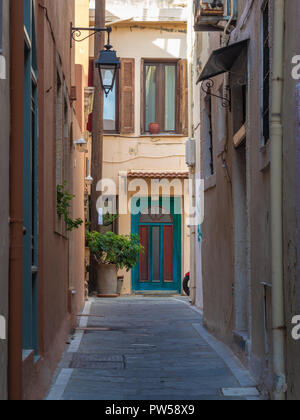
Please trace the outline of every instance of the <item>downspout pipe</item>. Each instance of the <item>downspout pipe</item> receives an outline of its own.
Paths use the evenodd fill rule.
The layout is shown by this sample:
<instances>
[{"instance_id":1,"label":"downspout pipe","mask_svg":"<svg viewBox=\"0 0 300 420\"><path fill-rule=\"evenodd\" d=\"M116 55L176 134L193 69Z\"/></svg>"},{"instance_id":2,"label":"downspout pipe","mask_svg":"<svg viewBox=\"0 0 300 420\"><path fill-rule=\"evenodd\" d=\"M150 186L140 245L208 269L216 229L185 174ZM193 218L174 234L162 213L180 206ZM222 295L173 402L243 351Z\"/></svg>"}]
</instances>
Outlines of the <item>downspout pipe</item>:
<instances>
[{"instance_id":1,"label":"downspout pipe","mask_svg":"<svg viewBox=\"0 0 300 420\"><path fill-rule=\"evenodd\" d=\"M188 62L188 135L191 140L194 136L193 117L193 56L194 50L193 43L194 45L193 28L194 13L193 10L193 2L189 0L188 5L188 31L187 40ZM196 231L195 226L190 226L190 289L191 293L190 295L191 303L195 305L196 301L196 252L195 248L196 244L196 237L195 235ZM195 167L190 167L190 177L192 188L189 192L192 196L190 201L192 204L193 208L195 208Z\"/></svg>"},{"instance_id":2,"label":"downspout pipe","mask_svg":"<svg viewBox=\"0 0 300 420\"><path fill-rule=\"evenodd\" d=\"M286 340L284 293L283 264L283 135L282 114L284 71L284 32L285 10L285 0L274 0L274 23L273 46L273 66L271 87L272 95L270 126L271 156L271 245L272 255L271 259L272 273L272 314L273 336L273 372L274 400L285 400L287 391L285 354Z\"/></svg>"}]
</instances>

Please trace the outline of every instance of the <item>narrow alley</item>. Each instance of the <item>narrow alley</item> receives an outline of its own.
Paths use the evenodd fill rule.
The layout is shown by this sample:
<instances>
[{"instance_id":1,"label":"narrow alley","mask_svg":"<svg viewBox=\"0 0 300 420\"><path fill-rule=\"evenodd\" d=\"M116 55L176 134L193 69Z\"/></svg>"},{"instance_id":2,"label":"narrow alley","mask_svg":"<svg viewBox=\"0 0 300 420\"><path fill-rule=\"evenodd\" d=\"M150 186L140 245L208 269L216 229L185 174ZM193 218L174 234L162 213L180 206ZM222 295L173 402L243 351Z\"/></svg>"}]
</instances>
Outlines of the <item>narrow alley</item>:
<instances>
[{"instance_id":1,"label":"narrow alley","mask_svg":"<svg viewBox=\"0 0 300 420\"><path fill-rule=\"evenodd\" d=\"M144 407L147 415L153 403L172 409L157 415L173 415L172 407L190 404L196 417L202 414L202 400L235 400L300 401L300 0L0 0L0 267L0 401L99 400L105 414L119 415L115 408Z\"/></svg>"},{"instance_id":2,"label":"narrow alley","mask_svg":"<svg viewBox=\"0 0 300 420\"><path fill-rule=\"evenodd\" d=\"M243 367L230 351L206 332L201 325L201 314L191 307L185 298L155 298L131 297L129 298L91 300L86 304L84 314L81 318L79 328L89 328L85 331L78 330L65 353L58 369L54 383L47 398L49 400L189 400L258 399L253 382ZM241 397L224 397L222 389L245 392L249 396Z\"/></svg>"}]
</instances>

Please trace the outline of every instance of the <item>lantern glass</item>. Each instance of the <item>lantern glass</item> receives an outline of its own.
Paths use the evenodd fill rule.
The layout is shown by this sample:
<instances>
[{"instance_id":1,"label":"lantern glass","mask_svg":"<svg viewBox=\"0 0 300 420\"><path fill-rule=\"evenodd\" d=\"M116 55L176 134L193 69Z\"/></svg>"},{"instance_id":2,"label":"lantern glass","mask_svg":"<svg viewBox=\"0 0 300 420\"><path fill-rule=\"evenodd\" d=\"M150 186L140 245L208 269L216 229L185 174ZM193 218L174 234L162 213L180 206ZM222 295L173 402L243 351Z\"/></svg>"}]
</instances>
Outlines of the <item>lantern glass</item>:
<instances>
[{"instance_id":1,"label":"lantern glass","mask_svg":"<svg viewBox=\"0 0 300 420\"><path fill-rule=\"evenodd\" d=\"M106 95L108 95L108 94L113 88L114 83L116 74L116 67L114 66L101 66L100 69L102 85Z\"/></svg>"}]
</instances>

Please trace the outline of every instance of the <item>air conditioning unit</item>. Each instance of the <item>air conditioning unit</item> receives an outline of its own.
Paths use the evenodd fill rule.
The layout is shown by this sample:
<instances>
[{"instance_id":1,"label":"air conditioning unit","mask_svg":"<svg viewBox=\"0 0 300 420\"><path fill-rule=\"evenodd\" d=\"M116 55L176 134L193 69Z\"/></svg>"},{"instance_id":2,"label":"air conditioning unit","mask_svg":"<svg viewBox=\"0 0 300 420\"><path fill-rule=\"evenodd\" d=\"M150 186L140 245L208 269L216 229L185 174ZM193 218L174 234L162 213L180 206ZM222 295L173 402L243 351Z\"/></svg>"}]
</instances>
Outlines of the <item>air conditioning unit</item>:
<instances>
[{"instance_id":1,"label":"air conditioning unit","mask_svg":"<svg viewBox=\"0 0 300 420\"><path fill-rule=\"evenodd\" d=\"M232 4L232 0L194 0L195 29L197 31L220 31L224 30L224 26L218 24L223 21L226 22L231 18L232 12L236 19L237 9L237 0L235 0ZM231 10L233 3L234 5L234 11Z\"/></svg>"}]
</instances>

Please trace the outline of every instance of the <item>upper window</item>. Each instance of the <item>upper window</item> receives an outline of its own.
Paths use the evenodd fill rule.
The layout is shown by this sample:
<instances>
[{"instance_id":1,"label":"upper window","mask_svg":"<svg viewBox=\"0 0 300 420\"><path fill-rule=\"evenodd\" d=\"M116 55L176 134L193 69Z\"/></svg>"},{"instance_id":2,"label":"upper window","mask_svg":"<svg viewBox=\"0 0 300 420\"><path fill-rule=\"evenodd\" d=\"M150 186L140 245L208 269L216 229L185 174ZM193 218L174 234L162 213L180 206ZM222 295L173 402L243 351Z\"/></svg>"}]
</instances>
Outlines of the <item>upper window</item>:
<instances>
[{"instance_id":1,"label":"upper window","mask_svg":"<svg viewBox=\"0 0 300 420\"><path fill-rule=\"evenodd\" d=\"M161 62L144 62L144 102L145 124L144 131L149 133L149 125L152 123L158 123L160 132L176 132L176 117L177 105L176 101L177 75L177 62L172 62L167 63Z\"/></svg>"},{"instance_id":2,"label":"upper window","mask_svg":"<svg viewBox=\"0 0 300 420\"><path fill-rule=\"evenodd\" d=\"M159 132L179 134L187 137L188 119L188 105L187 60L169 60L162 61L141 59L141 66L142 75L141 92L141 133L149 133L149 123L157 123L159 126ZM136 120L136 109L135 104L136 82L135 69L137 64L135 59L129 58L120 58L121 64L113 91L109 93L108 97L104 97L103 120L103 126L105 134L114 133L120 133L123 135L137 133ZM94 71L92 64L89 72ZM89 85L93 83L91 75Z\"/></svg>"}]
</instances>

